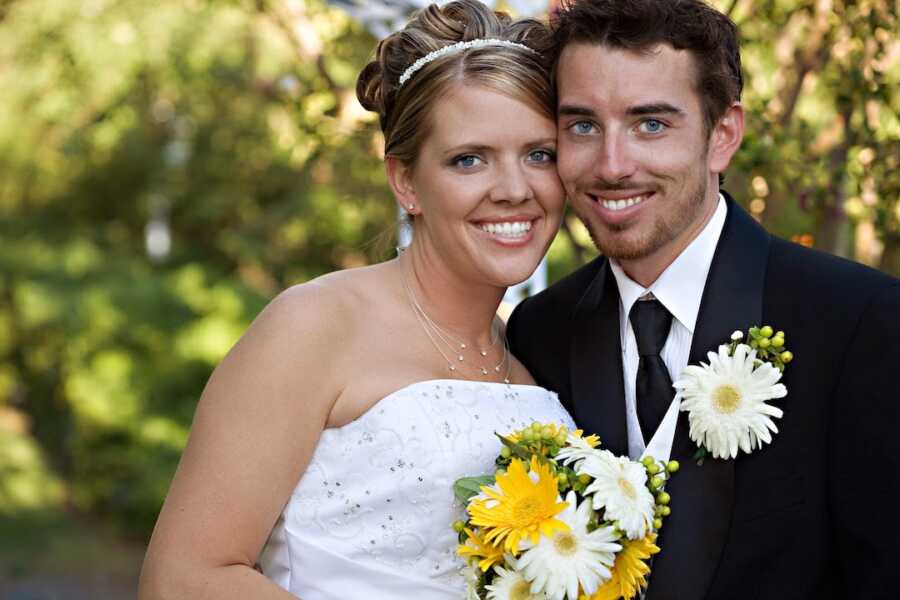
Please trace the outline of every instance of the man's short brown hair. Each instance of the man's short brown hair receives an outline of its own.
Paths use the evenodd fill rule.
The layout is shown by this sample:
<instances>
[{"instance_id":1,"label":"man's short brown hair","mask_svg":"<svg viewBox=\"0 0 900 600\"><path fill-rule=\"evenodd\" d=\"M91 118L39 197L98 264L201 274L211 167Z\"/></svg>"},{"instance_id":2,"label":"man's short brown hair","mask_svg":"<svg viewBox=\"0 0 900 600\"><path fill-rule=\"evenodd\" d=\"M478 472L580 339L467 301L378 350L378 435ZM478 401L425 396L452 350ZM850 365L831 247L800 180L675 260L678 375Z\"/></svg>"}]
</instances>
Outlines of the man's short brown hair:
<instances>
[{"instance_id":1,"label":"man's short brown hair","mask_svg":"<svg viewBox=\"0 0 900 600\"><path fill-rule=\"evenodd\" d=\"M711 130L732 103L740 100L743 83L737 28L730 18L700 0L566 0L555 16L553 44L550 57L555 66L565 46L571 43L585 43L636 51L648 50L659 44L667 44L678 50L688 50L693 57L696 68L696 89L701 100L707 132Z\"/></svg>"}]
</instances>

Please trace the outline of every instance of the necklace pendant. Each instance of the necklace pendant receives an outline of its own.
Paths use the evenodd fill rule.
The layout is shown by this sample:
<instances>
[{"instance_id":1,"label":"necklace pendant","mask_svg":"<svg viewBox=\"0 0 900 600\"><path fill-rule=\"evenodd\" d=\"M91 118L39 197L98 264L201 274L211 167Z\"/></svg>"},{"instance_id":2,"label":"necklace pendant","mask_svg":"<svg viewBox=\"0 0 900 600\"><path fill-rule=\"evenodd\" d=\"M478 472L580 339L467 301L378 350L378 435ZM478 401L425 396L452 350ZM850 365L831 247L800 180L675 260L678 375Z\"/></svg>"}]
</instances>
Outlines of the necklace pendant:
<instances>
[{"instance_id":1,"label":"necklace pendant","mask_svg":"<svg viewBox=\"0 0 900 600\"><path fill-rule=\"evenodd\" d=\"M500 367L499 365L495 367L494 368L495 372L500 372Z\"/></svg>"},{"instance_id":2,"label":"necklace pendant","mask_svg":"<svg viewBox=\"0 0 900 600\"><path fill-rule=\"evenodd\" d=\"M485 350L481 350L480 352L481 356L486 357L487 355L487 351Z\"/></svg>"},{"instance_id":3,"label":"necklace pendant","mask_svg":"<svg viewBox=\"0 0 900 600\"><path fill-rule=\"evenodd\" d=\"M504 381L504 383L508 385L509 383L510 385L510 380L507 378L505 378Z\"/></svg>"},{"instance_id":4,"label":"necklace pendant","mask_svg":"<svg viewBox=\"0 0 900 600\"><path fill-rule=\"evenodd\" d=\"M464 357L461 355L459 355L458 358L459 361L462 362L464 361Z\"/></svg>"},{"instance_id":5,"label":"necklace pendant","mask_svg":"<svg viewBox=\"0 0 900 600\"><path fill-rule=\"evenodd\" d=\"M449 366L449 370L452 372L456 371L456 367L453 365L451 364L447 366Z\"/></svg>"},{"instance_id":6,"label":"necklace pendant","mask_svg":"<svg viewBox=\"0 0 900 600\"><path fill-rule=\"evenodd\" d=\"M482 366L481 371L482 375L487 375L488 373L488 371L484 368Z\"/></svg>"},{"instance_id":7,"label":"necklace pendant","mask_svg":"<svg viewBox=\"0 0 900 600\"><path fill-rule=\"evenodd\" d=\"M461 349L466 349L467 347L468 346L464 343L461 343L460 346Z\"/></svg>"}]
</instances>

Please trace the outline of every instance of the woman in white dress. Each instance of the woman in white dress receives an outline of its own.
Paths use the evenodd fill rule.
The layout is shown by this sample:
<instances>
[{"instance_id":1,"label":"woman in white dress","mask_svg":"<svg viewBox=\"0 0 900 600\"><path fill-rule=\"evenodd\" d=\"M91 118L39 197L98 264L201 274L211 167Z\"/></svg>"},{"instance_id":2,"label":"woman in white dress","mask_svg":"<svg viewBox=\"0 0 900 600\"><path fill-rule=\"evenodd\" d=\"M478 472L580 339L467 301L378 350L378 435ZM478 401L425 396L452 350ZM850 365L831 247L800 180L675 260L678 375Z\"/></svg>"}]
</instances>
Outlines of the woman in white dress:
<instances>
[{"instance_id":1,"label":"woman in white dress","mask_svg":"<svg viewBox=\"0 0 900 600\"><path fill-rule=\"evenodd\" d=\"M510 431L534 420L573 424L553 394L533 385L533 378L507 350L502 324L494 315L507 287L529 277L558 231L565 198L555 167L556 130L553 87L538 52L550 32L537 21L514 21L471 0L421 10L404 30L382 41L358 80L358 96L364 107L378 112L385 137L386 170L393 193L414 224L413 242L397 259L369 267L336 272L283 292L266 308L214 372L199 402L190 438L154 532L141 575L140 600L284 599L451 600L465 597L466 590L451 524L464 513L453 497L452 484L457 477L490 472L500 447L494 431Z\"/></svg>"}]
</instances>

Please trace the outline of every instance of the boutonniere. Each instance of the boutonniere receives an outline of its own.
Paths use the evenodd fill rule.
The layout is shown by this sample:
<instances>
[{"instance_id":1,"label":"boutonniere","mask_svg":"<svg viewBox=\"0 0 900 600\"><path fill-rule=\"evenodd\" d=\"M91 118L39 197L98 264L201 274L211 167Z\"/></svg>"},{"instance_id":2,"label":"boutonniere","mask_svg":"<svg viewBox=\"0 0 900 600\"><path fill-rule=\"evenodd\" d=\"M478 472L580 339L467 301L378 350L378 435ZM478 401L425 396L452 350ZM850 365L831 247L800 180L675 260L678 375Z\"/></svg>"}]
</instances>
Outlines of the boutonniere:
<instances>
[{"instance_id":1,"label":"boutonniere","mask_svg":"<svg viewBox=\"0 0 900 600\"><path fill-rule=\"evenodd\" d=\"M739 451L749 453L772 441L772 435L779 431L773 420L783 417L783 410L766 402L787 396L787 388L779 382L786 364L793 360L792 352L786 351L784 333L769 326L749 328L746 344L742 331L734 331L730 343L721 344L716 352L708 352L709 363L687 366L673 386L676 390L676 399L681 401L680 410L689 413L689 437L699 446L695 458L700 464L707 454L720 459L735 458Z\"/></svg>"}]
</instances>

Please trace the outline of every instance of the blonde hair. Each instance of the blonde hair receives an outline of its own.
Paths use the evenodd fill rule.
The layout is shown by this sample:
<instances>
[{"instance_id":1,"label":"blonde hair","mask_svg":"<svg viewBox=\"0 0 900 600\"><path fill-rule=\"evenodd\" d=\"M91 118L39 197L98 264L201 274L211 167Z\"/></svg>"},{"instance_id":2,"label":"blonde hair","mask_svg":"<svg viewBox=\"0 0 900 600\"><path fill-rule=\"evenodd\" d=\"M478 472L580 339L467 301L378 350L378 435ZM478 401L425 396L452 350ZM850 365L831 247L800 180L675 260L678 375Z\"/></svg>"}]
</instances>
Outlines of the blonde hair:
<instances>
[{"instance_id":1,"label":"blonde hair","mask_svg":"<svg viewBox=\"0 0 900 600\"><path fill-rule=\"evenodd\" d=\"M555 92L544 56L551 39L548 25L534 19L513 20L507 13L493 11L476 0L458 0L442 6L433 3L415 14L404 29L389 36L378 44L374 58L362 71L357 81L357 97L364 108L378 113L381 127L385 137L385 155L394 157L411 166L415 164L421 145L431 132L431 107L456 84L480 85L519 100L551 118L555 118ZM475 47L443 56L426 64L401 86L398 80L410 66L425 55L450 45L477 39L507 40L532 48L536 53L512 46Z\"/></svg>"}]
</instances>

